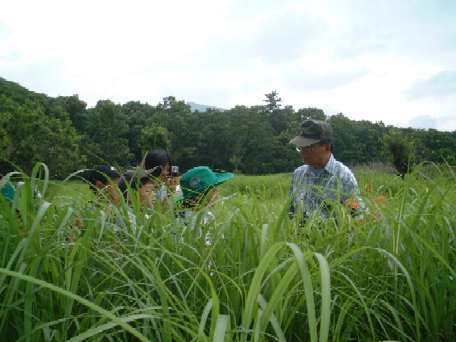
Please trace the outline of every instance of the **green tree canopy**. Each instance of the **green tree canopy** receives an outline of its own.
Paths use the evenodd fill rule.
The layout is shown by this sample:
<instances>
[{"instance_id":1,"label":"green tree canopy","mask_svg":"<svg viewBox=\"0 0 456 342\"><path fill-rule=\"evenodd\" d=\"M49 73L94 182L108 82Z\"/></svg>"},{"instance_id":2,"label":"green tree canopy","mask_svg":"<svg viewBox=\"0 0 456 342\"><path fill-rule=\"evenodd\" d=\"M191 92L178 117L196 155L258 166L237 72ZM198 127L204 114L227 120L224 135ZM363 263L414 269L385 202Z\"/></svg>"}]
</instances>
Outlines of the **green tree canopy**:
<instances>
[{"instance_id":1,"label":"green tree canopy","mask_svg":"<svg viewBox=\"0 0 456 342\"><path fill-rule=\"evenodd\" d=\"M158 126L149 126L142 129L141 134L141 142L142 150L143 154L150 150L155 149L162 149L169 150L170 145L169 134L166 128Z\"/></svg>"},{"instance_id":2,"label":"green tree canopy","mask_svg":"<svg viewBox=\"0 0 456 342\"><path fill-rule=\"evenodd\" d=\"M93 165L101 162L106 162L122 166L128 166L131 157L128 144L128 134L129 130L127 117L122 110L122 107L108 100L99 101L93 109L89 109L87 116L88 117L87 128L87 136L93 144L87 144L89 160Z\"/></svg>"},{"instance_id":3,"label":"green tree canopy","mask_svg":"<svg viewBox=\"0 0 456 342\"><path fill-rule=\"evenodd\" d=\"M277 91L275 90L271 91L271 93L265 94L266 99L262 101L266 102L266 103L265 107L268 112L272 112L276 110L280 109L282 100L279 96Z\"/></svg>"},{"instance_id":4,"label":"green tree canopy","mask_svg":"<svg viewBox=\"0 0 456 342\"><path fill-rule=\"evenodd\" d=\"M385 137L384 136L385 143L390 153L392 162L398 173L403 176L410 171L412 167L415 160L415 155L414 150L413 143L403 136L399 130L395 129L391 129Z\"/></svg>"},{"instance_id":5,"label":"green tree canopy","mask_svg":"<svg viewBox=\"0 0 456 342\"><path fill-rule=\"evenodd\" d=\"M381 122L375 123L365 120L358 121L350 119L342 113L327 117L322 109L314 108L295 109L283 104L276 90L265 95L265 105L251 106L236 106L228 110L213 109L203 112L192 112L190 106L170 95L156 105L132 101L119 105L108 100L100 101L91 109L76 95L53 98L27 90L19 85L0 78L0 157L21 167L28 171L37 160L47 162L55 177L62 177L77 169L102 163L107 163L125 167L137 164L142 159L144 151L157 147L166 148L183 171L197 165L207 165L217 169L235 170L250 174L289 172L302 162L288 141L299 132L302 121L308 118L330 121L335 135L334 153L337 159L351 165L375 162L394 162L393 152L403 160L408 159L411 151L416 162L428 160L436 163L447 162L456 165L456 132L442 132L435 130L387 127ZM398 137L404 141L397 141Z\"/></svg>"}]
</instances>

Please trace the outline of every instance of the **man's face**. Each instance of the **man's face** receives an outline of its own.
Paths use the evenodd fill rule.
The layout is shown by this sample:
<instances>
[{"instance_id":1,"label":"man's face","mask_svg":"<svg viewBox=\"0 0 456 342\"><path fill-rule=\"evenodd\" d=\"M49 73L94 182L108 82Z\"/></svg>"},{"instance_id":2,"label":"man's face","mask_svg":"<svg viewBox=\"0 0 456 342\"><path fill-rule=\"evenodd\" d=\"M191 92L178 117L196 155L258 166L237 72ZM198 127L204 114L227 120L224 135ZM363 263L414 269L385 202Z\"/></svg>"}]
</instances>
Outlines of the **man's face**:
<instances>
[{"instance_id":1,"label":"man's face","mask_svg":"<svg viewBox=\"0 0 456 342\"><path fill-rule=\"evenodd\" d=\"M322 162L322 160L326 157L327 153L327 146L329 145L317 143L304 147L299 147L297 148L304 163L313 166L320 166Z\"/></svg>"}]
</instances>

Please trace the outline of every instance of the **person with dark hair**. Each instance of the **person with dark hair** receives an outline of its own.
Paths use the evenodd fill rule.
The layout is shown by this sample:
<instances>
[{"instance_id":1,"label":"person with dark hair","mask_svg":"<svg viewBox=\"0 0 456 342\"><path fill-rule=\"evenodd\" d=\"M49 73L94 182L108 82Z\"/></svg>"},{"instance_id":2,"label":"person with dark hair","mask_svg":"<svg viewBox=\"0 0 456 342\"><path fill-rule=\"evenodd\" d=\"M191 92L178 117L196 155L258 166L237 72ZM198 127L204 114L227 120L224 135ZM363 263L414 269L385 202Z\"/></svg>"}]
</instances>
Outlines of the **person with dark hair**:
<instances>
[{"instance_id":1,"label":"person with dark hair","mask_svg":"<svg viewBox=\"0 0 456 342\"><path fill-rule=\"evenodd\" d=\"M304 164L296 169L293 174L289 194L291 199L290 216L294 216L299 210L303 223L317 211L322 218L328 218L332 202L340 202L350 207L355 218L362 221L362 213L365 207L359 193L358 185L355 177L349 168L335 159L332 153L333 137L333 130L328 122L308 119L301 124L301 131L299 135L291 139L289 143L295 145L298 152Z\"/></svg>"},{"instance_id":2,"label":"person with dark hair","mask_svg":"<svg viewBox=\"0 0 456 342\"><path fill-rule=\"evenodd\" d=\"M120 182L119 186L127 201L131 202L133 194L129 190L136 190L140 203L147 208L154 208L156 201L164 203L170 194L169 189L175 190L177 178L172 176L170 171L172 162L168 152L161 149L156 149L147 153L139 166L132 170L127 171Z\"/></svg>"},{"instance_id":3,"label":"person with dark hair","mask_svg":"<svg viewBox=\"0 0 456 342\"><path fill-rule=\"evenodd\" d=\"M139 201L141 205L147 208L153 208L155 204L155 193L154 191L155 187L153 179L142 168L138 167L135 169L126 171L121 179L119 183L119 188L125 199L130 204L135 194L138 195Z\"/></svg>"},{"instance_id":4,"label":"person with dark hair","mask_svg":"<svg viewBox=\"0 0 456 342\"><path fill-rule=\"evenodd\" d=\"M120 200L118 185L121 176L114 166L107 165L100 165L90 169L86 170L82 172L81 177L88 183L91 190L96 194L97 198L102 200L106 199L110 202L114 204L118 204Z\"/></svg>"},{"instance_id":5,"label":"person with dark hair","mask_svg":"<svg viewBox=\"0 0 456 342\"><path fill-rule=\"evenodd\" d=\"M142 167L147 171L149 175L154 177L159 178L164 182L166 182L169 176L170 172L171 162L172 164L171 158L169 154L166 150L160 149L152 150L146 154L143 160Z\"/></svg>"}]
</instances>

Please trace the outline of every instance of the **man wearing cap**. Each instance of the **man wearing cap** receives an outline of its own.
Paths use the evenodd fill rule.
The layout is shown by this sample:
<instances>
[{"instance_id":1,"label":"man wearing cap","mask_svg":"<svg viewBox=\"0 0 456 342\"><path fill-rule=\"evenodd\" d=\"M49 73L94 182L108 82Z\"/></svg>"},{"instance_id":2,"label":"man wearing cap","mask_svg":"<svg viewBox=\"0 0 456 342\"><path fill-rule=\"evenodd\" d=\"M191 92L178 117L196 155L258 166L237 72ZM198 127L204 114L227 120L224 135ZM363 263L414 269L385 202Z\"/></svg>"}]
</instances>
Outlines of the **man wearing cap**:
<instances>
[{"instance_id":1,"label":"man wearing cap","mask_svg":"<svg viewBox=\"0 0 456 342\"><path fill-rule=\"evenodd\" d=\"M359 189L356 179L350 169L342 163L336 160L332 154L333 134L331 126L326 121L312 120L306 120L301 124L301 133L289 142L294 145L299 153L304 164L296 169L293 174L289 195L291 199L290 214L292 216L301 210L303 222L315 213L319 213L321 217L325 218L329 217L329 210L332 202L340 202L350 207L353 214L358 220L362 220L361 214L364 209L364 204L359 195Z\"/></svg>"}]
</instances>

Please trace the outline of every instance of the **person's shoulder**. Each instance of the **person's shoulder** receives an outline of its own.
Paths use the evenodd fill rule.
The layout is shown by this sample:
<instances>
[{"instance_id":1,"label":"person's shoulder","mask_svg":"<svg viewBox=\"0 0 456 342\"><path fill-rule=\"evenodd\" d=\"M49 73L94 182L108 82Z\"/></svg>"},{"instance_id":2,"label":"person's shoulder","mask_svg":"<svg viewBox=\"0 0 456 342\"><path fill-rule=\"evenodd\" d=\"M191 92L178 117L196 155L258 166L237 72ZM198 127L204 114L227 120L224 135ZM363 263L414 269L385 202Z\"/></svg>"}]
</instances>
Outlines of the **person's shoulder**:
<instances>
[{"instance_id":1,"label":"person's shoulder","mask_svg":"<svg viewBox=\"0 0 456 342\"><path fill-rule=\"evenodd\" d=\"M344 173L351 174L353 173L349 167L340 161L336 160L335 161L336 166L339 171Z\"/></svg>"},{"instance_id":2,"label":"person's shoulder","mask_svg":"<svg viewBox=\"0 0 456 342\"><path fill-rule=\"evenodd\" d=\"M293 174L299 174L307 172L307 171L309 167L308 165L304 164L298 167L294 170Z\"/></svg>"},{"instance_id":3,"label":"person's shoulder","mask_svg":"<svg viewBox=\"0 0 456 342\"><path fill-rule=\"evenodd\" d=\"M341 162L335 159L334 160L334 171L336 175L348 181L352 181L356 183L356 179L351 169L347 166Z\"/></svg>"}]
</instances>

